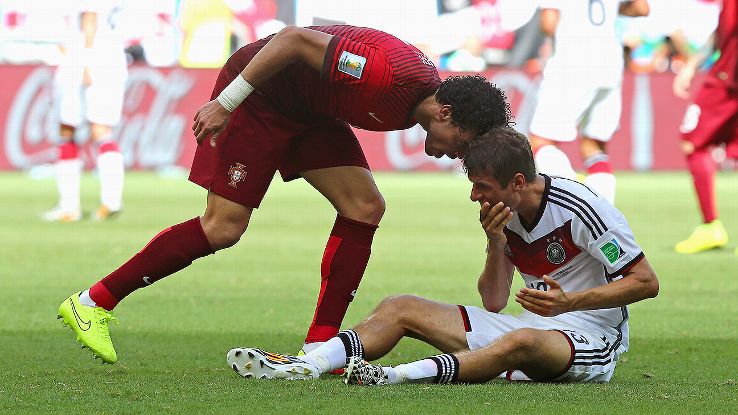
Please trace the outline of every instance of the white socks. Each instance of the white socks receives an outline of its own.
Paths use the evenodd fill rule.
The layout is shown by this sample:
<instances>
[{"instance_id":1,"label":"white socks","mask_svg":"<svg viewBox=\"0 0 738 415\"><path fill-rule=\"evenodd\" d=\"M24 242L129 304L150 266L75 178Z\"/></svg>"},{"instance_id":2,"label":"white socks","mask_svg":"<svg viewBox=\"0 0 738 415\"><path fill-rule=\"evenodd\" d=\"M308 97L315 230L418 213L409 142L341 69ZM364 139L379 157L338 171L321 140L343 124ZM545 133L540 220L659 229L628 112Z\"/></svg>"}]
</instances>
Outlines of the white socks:
<instances>
[{"instance_id":1,"label":"white socks","mask_svg":"<svg viewBox=\"0 0 738 415\"><path fill-rule=\"evenodd\" d=\"M72 213L80 211L80 184L83 164L81 159L76 158L72 159L61 159L56 161L55 168L56 179L59 196L59 201L58 206L62 212Z\"/></svg>"},{"instance_id":2,"label":"white socks","mask_svg":"<svg viewBox=\"0 0 738 415\"><path fill-rule=\"evenodd\" d=\"M89 294L89 288L81 293L79 298L80 304L87 306L93 307L97 307L97 305L91 298Z\"/></svg>"},{"instance_id":3,"label":"white socks","mask_svg":"<svg viewBox=\"0 0 738 415\"><path fill-rule=\"evenodd\" d=\"M96 160L100 183L100 194L101 204L107 207L112 211L117 211L121 209L124 177L124 166L122 153L118 151L106 151L99 154Z\"/></svg>"},{"instance_id":4,"label":"white socks","mask_svg":"<svg viewBox=\"0 0 738 415\"><path fill-rule=\"evenodd\" d=\"M400 365L393 368L384 368L385 371L388 375L388 379L389 383L400 383L404 382L425 383L432 383L438 372L438 367L435 361L431 359L425 359L414 362ZM394 372L394 380L390 375L390 371L388 369L392 369L391 371Z\"/></svg>"},{"instance_id":5,"label":"white socks","mask_svg":"<svg viewBox=\"0 0 738 415\"><path fill-rule=\"evenodd\" d=\"M345 368L346 364L346 350L343 341L338 337L333 337L319 346L308 352L303 356L298 357L304 361L320 369L320 373L327 373L337 369ZM306 351L304 347L302 351Z\"/></svg>"},{"instance_id":6,"label":"white socks","mask_svg":"<svg viewBox=\"0 0 738 415\"><path fill-rule=\"evenodd\" d=\"M574 180L576 180L576 174L566 154L554 145L546 145L535 151L535 162L539 172L554 176L558 176Z\"/></svg>"}]
</instances>

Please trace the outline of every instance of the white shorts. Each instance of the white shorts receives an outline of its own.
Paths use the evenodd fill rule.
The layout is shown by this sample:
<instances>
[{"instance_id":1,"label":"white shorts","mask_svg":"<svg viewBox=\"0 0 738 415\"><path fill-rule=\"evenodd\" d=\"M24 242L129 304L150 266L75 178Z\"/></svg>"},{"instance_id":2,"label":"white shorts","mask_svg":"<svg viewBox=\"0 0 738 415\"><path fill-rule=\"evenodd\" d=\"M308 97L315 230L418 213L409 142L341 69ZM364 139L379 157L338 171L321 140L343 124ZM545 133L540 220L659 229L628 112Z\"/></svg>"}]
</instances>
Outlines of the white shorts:
<instances>
[{"instance_id":1,"label":"white shorts","mask_svg":"<svg viewBox=\"0 0 738 415\"><path fill-rule=\"evenodd\" d=\"M606 330L598 331L591 324L585 329L578 325L571 324L572 321L563 322L555 318L543 317L527 312L517 316L489 312L476 306L459 306L465 326L467 342L470 350L476 350L487 346L503 335L518 329L529 328L558 331L565 335L571 347L571 357L569 367L565 372L550 380L558 382L609 382L613 374L619 355L625 351L621 341ZM521 372L516 370L500 375L510 380L531 380Z\"/></svg>"},{"instance_id":2,"label":"white shorts","mask_svg":"<svg viewBox=\"0 0 738 415\"><path fill-rule=\"evenodd\" d=\"M533 134L549 140L560 142L570 142L576 139L578 130L581 135L605 142L609 141L619 125L621 113L622 99L621 87L601 87L582 85L570 82L562 82L557 78L552 78L547 81L545 77L540 84L536 109L533 115L529 131Z\"/></svg>"},{"instance_id":3,"label":"white shorts","mask_svg":"<svg viewBox=\"0 0 738 415\"><path fill-rule=\"evenodd\" d=\"M95 61L90 63L90 75L92 83L89 87L83 87L83 68L81 54L72 50L65 57L58 67L54 79L58 113L60 123L76 127L80 126L85 120L93 123L110 126L115 126L120 121L127 76L127 65L125 56L122 51L115 53L110 52L100 54Z\"/></svg>"}]
</instances>

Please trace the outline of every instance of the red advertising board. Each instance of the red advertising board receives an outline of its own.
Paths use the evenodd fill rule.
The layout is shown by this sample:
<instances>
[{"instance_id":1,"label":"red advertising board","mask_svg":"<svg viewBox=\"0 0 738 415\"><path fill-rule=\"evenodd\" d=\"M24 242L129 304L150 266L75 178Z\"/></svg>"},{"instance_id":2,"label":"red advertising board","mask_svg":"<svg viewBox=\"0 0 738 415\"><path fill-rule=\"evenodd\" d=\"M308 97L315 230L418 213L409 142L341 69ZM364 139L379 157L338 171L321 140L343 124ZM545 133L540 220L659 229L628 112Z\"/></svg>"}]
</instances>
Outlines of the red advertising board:
<instances>
[{"instance_id":1,"label":"red advertising board","mask_svg":"<svg viewBox=\"0 0 738 415\"><path fill-rule=\"evenodd\" d=\"M137 66L130 68L122 121L114 133L124 154L127 167L139 169L159 168L176 165L188 167L194 154L195 142L190 127L195 110L208 100L218 71L211 69L156 68ZM685 167L679 149L678 126L687 103L674 97L671 91L672 74L636 74L626 73L623 87L623 111L620 128L609 147L614 167L621 170L675 169ZM52 161L55 156L54 144L58 133L57 117L54 109L53 78L54 68L42 66L0 66L0 78L3 86L0 90L0 170L23 169ZM355 130L373 170L442 170L455 168L459 161L427 157L423 151L424 130L417 126L408 130L392 132L373 132ZM516 118L516 127L525 134L535 105L539 78L519 71L501 70L484 73L489 79L507 92ZM563 146L576 166L581 166L575 143ZM85 144L87 133L83 127L78 132L78 142ZM90 155L89 145L85 145L85 154Z\"/></svg>"}]
</instances>

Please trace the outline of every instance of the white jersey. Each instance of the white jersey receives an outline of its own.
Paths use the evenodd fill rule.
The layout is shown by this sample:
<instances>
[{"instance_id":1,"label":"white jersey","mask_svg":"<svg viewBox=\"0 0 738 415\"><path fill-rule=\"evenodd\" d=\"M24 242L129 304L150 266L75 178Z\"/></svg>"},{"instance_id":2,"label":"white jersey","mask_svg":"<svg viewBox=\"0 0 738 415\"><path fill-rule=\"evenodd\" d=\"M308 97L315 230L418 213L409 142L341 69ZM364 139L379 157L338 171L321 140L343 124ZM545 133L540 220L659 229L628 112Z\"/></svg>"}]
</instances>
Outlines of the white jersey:
<instances>
[{"instance_id":1,"label":"white jersey","mask_svg":"<svg viewBox=\"0 0 738 415\"><path fill-rule=\"evenodd\" d=\"M527 224L516 212L504 230L507 240L504 252L521 274L527 287L542 290L549 289L543 280L544 274L556 280L565 292L581 291L605 285L621 278L623 274L644 257L625 218L615 207L581 183L567 179L542 175L545 180L545 188L540 209L533 223ZM562 314L553 318L576 326L588 326L608 332L627 350L628 345L627 306L613 308L577 311ZM525 311L523 317L535 314Z\"/></svg>"},{"instance_id":2,"label":"white jersey","mask_svg":"<svg viewBox=\"0 0 738 415\"><path fill-rule=\"evenodd\" d=\"M598 87L613 87L620 84L624 65L622 45L616 33L615 22L618 16L621 0L541 0L539 6L543 9L559 9L559 20L555 34L554 53L547 63L543 73L544 77L562 77L573 82L582 83Z\"/></svg>"}]
</instances>

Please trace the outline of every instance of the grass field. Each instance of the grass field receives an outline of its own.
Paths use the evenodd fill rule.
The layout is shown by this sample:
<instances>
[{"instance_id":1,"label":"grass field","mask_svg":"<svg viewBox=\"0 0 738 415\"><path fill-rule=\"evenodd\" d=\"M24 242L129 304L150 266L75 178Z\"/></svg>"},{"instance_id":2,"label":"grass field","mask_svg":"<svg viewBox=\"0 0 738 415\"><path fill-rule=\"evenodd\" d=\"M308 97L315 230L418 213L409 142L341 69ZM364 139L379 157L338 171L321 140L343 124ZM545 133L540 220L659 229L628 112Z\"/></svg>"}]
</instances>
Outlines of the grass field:
<instances>
[{"instance_id":1,"label":"grass field","mask_svg":"<svg viewBox=\"0 0 738 415\"><path fill-rule=\"evenodd\" d=\"M736 245L688 258L672 252L673 243L689 234L699 217L687 173L620 174L618 202L662 283L659 297L631 306L631 349L621 360L610 385L513 384L501 381L480 385L409 385L375 388L346 387L335 376L312 382L260 381L241 379L225 365L225 352L235 346L258 346L269 350L293 353L299 349L312 314L319 285L319 261L334 215L331 206L303 182L284 184L276 181L242 241L235 247L198 261L187 269L127 298L115 311L122 324L111 329L120 360L115 366L103 366L75 343L73 336L55 319L58 304L73 291L86 288L130 257L161 229L200 214L204 208L205 192L183 180L166 180L147 173L130 174L127 179L125 213L115 221L103 223L46 224L38 218L56 200L53 180L32 181L20 173L0 174L2 194L0 256L0 414L31 413L185 413L208 414L253 413L432 413L619 414L736 413L738 404L738 257L732 253ZM389 209L376 236L372 259L358 295L346 317L346 327L356 323L385 296L408 292L451 303L481 304L475 286L484 256L484 236L476 221L478 206L468 201L469 183L461 176L450 174L377 174ZM719 175L720 210L730 234L738 241L738 175ZM419 342L407 340L382 361L392 364L424 357L435 351ZM83 181L84 208L96 208L97 184L91 175ZM505 312L516 313L521 310L512 300Z\"/></svg>"}]
</instances>

